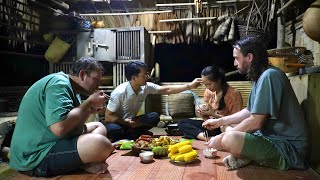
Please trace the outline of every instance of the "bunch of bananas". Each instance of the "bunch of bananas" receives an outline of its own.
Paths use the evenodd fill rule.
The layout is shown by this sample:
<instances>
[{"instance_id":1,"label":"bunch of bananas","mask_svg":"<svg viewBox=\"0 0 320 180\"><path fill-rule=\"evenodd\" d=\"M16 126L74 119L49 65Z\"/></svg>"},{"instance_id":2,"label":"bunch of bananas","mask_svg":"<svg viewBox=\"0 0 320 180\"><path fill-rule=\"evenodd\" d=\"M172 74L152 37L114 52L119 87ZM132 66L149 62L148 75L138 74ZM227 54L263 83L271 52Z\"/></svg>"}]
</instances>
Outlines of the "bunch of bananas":
<instances>
[{"instance_id":1,"label":"bunch of bananas","mask_svg":"<svg viewBox=\"0 0 320 180\"><path fill-rule=\"evenodd\" d=\"M191 143L190 141L185 141L178 143L174 145L171 145L168 150L169 152L168 156L171 160L181 162L188 162L196 159L198 154L197 151L192 148Z\"/></svg>"}]
</instances>

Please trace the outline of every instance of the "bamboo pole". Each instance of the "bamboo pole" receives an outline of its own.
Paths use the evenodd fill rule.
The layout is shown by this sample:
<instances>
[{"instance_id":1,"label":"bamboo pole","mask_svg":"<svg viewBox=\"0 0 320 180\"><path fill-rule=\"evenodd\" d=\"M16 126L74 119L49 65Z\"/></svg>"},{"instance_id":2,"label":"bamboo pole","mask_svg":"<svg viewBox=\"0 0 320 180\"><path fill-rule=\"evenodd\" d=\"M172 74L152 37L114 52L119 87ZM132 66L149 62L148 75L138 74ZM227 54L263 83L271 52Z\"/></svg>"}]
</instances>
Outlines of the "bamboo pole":
<instances>
[{"instance_id":1,"label":"bamboo pole","mask_svg":"<svg viewBox=\"0 0 320 180\"><path fill-rule=\"evenodd\" d=\"M169 19L159 20L159 22L169 22L182 21L186 21L201 20L206 20L215 19L218 17L201 17L199 18L188 18L174 19Z\"/></svg>"},{"instance_id":2,"label":"bamboo pole","mask_svg":"<svg viewBox=\"0 0 320 180\"><path fill-rule=\"evenodd\" d=\"M176 6L193 6L196 4L194 3L163 3L159 4L156 4L156 7L161 7ZM216 1L213 3L211 4L223 4L228 3L243 2L250 2L254 0L228 0L226 1ZM206 5L208 4L208 2L204 2L201 4Z\"/></svg>"},{"instance_id":3,"label":"bamboo pole","mask_svg":"<svg viewBox=\"0 0 320 180\"><path fill-rule=\"evenodd\" d=\"M173 31L147 31L151 34L164 33L171 33Z\"/></svg>"},{"instance_id":4,"label":"bamboo pole","mask_svg":"<svg viewBox=\"0 0 320 180\"><path fill-rule=\"evenodd\" d=\"M281 14L282 12L283 11L289 7L295 0L291 0L288 2L280 8L277 12L277 16Z\"/></svg>"},{"instance_id":5,"label":"bamboo pole","mask_svg":"<svg viewBox=\"0 0 320 180\"><path fill-rule=\"evenodd\" d=\"M173 11L171 10L166 10L164 11L151 11L135 12L119 13L98 13L82 14L78 14L81 16L113 16L128 15L134 15L149 14L153 14L166 13L170 13Z\"/></svg>"}]
</instances>

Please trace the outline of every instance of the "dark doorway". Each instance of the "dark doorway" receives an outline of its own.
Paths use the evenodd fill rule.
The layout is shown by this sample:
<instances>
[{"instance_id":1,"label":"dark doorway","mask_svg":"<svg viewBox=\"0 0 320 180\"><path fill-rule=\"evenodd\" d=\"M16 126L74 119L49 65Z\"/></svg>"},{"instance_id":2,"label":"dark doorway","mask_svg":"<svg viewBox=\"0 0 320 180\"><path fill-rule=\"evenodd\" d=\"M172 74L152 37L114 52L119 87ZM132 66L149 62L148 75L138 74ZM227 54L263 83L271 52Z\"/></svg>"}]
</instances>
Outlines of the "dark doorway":
<instances>
[{"instance_id":1,"label":"dark doorway","mask_svg":"<svg viewBox=\"0 0 320 180\"><path fill-rule=\"evenodd\" d=\"M207 42L200 44L157 44L155 48L154 58L156 62L160 64L160 78L161 82L185 82L192 81L194 78L199 77L203 68L214 64L223 68L227 72L236 70L233 64L234 60L232 53L233 49L231 43L222 43L218 45L211 42ZM244 80L244 76L236 75L235 76L229 77L228 80Z\"/></svg>"}]
</instances>

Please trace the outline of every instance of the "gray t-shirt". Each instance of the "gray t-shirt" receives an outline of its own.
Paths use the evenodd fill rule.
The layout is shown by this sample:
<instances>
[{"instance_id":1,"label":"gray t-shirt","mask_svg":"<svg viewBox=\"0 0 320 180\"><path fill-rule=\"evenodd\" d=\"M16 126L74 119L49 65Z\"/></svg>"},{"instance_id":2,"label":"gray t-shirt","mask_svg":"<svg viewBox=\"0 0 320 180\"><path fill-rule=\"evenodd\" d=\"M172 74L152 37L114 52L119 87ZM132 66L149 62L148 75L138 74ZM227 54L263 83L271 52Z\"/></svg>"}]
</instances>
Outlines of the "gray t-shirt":
<instances>
[{"instance_id":1,"label":"gray t-shirt","mask_svg":"<svg viewBox=\"0 0 320 180\"><path fill-rule=\"evenodd\" d=\"M306 122L304 118L304 115L287 76L280 70L274 67L269 67L259 78L257 82L253 86L249 97L247 109L253 114L268 114L269 116L261 130L261 134L275 144L275 145L288 162L293 168L307 168L304 159L306 157L307 145L307 129Z\"/></svg>"}]
</instances>

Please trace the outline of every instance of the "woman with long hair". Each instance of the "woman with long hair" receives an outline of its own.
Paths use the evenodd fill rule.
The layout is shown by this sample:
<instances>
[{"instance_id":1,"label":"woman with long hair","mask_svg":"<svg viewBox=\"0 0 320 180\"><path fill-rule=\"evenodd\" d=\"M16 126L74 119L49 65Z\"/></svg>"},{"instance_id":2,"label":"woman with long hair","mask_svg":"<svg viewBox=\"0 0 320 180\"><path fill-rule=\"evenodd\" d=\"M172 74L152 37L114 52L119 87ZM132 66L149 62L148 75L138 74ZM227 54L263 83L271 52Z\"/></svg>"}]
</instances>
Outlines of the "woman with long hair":
<instances>
[{"instance_id":1,"label":"woman with long hair","mask_svg":"<svg viewBox=\"0 0 320 180\"><path fill-rule=\"evenodd\" d=\"M238 90L232 87L227 83L223 69L215 66L208 66L203 69L201 73L201 78L203 84L206 88L203 99L204 103L196 107L196 112L197 116L202 118L205 122L207 119L218 118L232 114L241 110L243 102L241 95ZM202 127L203 120L183 119L178 122L179 129L184 133L184 137L191 139L196 138L201 140L205 140L205 136L204 132L206 129ZM223 127L208 131L209 136L214 136L229 128L230 127Z\"/></svg>"}]
</instances>

